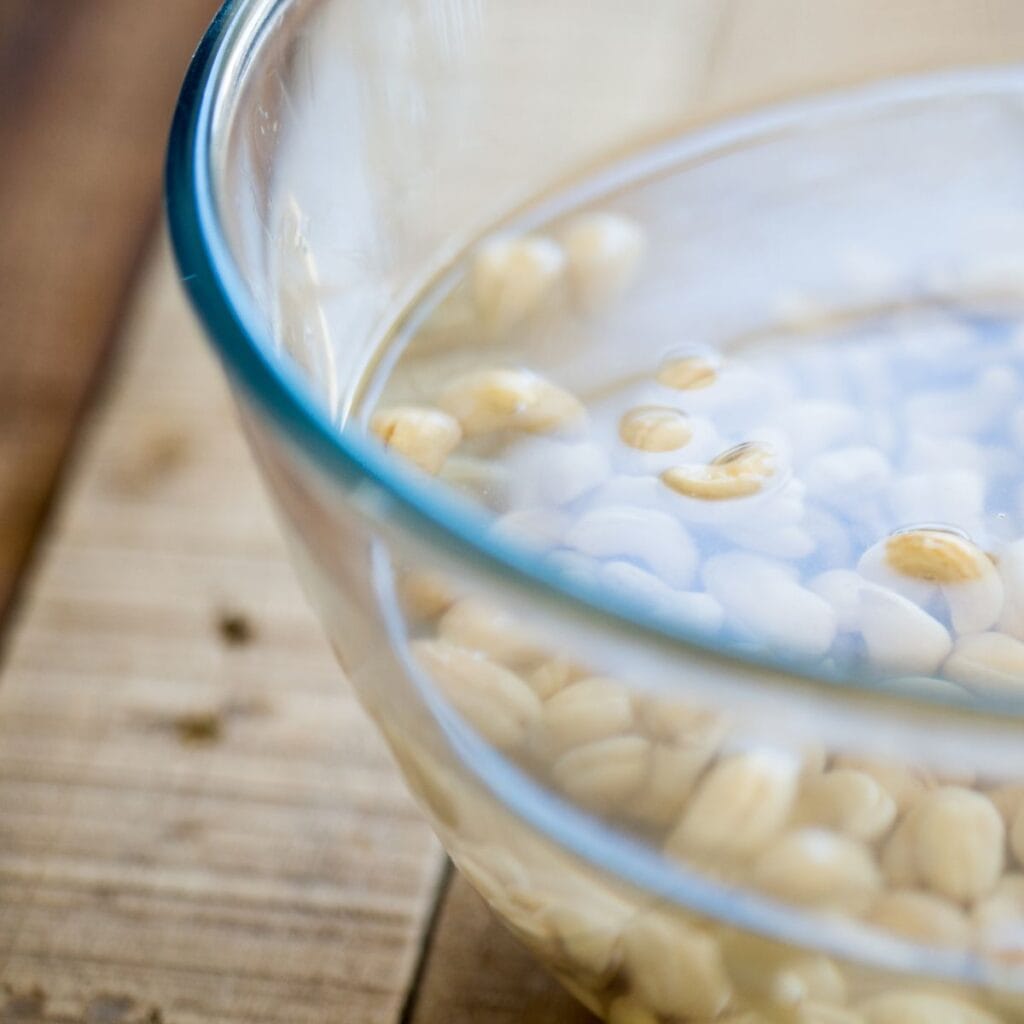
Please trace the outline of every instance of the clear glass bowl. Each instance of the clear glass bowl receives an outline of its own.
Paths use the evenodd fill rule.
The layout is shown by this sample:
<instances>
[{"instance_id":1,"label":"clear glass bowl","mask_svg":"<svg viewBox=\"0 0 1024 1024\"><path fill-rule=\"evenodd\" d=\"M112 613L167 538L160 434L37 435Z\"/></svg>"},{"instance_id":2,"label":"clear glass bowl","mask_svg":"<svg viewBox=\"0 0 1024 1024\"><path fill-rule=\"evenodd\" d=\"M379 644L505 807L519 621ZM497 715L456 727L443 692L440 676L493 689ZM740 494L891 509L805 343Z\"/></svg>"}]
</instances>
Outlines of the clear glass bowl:
<instances>
[{"instance_id":1,"label":"clear glass bowl","mask_svg":"<svg viewBox=\"0 0 1024 1024\"><path fill-rule=\"evenodd\" d=\"M924 680L858 680L750 644L718 642L555 567L532 549L494 535L481 512L389 457L359 426L360 385L412 306L485 233L573 185L653 151L692 171L694 269L677 315L709 336L798 328L813 335L821 311L858 322L886 308L963 308L1017 318L1024 275L1023 84L1012 62L1024 53L1024 14L1016 0L798 2L794 0L545 0L231 0L203 40L183 89L170 146L167 203L183 279L220 355L298 570L343 666L454 861L509 927L587 1005L614 1024L695 1021L903 1024L1024 1020L1024 734L1013 689L983 698ZM884 270L857 257L883 252Z\"/></svg>"}]
</instances>

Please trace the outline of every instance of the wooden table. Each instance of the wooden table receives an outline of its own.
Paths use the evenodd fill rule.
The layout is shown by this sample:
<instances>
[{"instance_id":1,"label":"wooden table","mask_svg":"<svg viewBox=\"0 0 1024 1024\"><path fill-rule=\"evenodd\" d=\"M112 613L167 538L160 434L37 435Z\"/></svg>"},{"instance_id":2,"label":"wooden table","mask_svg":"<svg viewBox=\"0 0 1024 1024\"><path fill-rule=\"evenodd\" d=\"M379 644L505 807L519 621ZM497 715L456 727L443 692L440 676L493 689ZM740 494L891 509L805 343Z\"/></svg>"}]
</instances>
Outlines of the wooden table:
<instances>
[{"instance_id":1,"label":"wooden table","mask_svg":"<svg viewBox=\"0 0 1024 1024\"><path fill-rule=\"evenodd\" d=\"M215 6L211 0L5 0L0 7L0 305L5 331L0 353L0 606L6 608L0 681L0 1021L141 1024L207 1022L498 1022L587 1020L521 952L463 885L451 882L443 856L350 692L298 590L215 366L180 291L157 214L166 125L189 50Z\"/></svg>"},{"instance_id":2,"label":"wooden table","mask_svg":"<svg viewBox=\"0 0 1024 1024\"><path fill-rule=\"evenodd\" d=\"M178 288L157 215L165 131L188 52L214 8L214 0L4 0L0 5L0 485L0 798L0 1023L209 1024L232 1021L362 1024L581 1024L589 1019L524 954L450 871L333 661L297 589L218 374ZM937 40L953 40L967 60L979 39L996 37L1008 56L1024 52L1024 13L1018 0L902 0L926 10ZM912 35L875 37L862 8L892 0L800 2L808 38L845 9L850 67L823 52L821 75L838 80L861 71L865 52L896 62ZM734 30L717 50L707 92L752 75L778 52L763 45L784 0L750 0L744 31Z\"/></svg>"}]
</instances>

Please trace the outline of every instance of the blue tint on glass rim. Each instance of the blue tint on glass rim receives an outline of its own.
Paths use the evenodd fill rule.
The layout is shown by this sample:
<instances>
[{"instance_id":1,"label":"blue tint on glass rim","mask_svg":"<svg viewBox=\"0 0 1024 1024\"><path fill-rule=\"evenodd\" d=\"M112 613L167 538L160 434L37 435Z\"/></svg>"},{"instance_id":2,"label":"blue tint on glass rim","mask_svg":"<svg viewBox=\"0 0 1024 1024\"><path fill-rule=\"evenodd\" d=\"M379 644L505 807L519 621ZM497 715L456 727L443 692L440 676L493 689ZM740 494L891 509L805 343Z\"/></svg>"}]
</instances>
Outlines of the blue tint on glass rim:
<instances>
[{"instance_id":1,"label":"blue tint on glass rim","mask_svg":"<svg viewBox=\"0 0 1024 1024\"><path fill-rule=\"evenodd\" d=\"M824 677L799 664L765 661L679 628L655 621L617 597L560 577L543 559L496 542L485 528L486 519L400 468L396 461L357 433L339 431L317 405L294 370L276 356L223 235L216 210L211 169L212 130L217 94L230 53L233 28L260 5L268 12L278 5L264 0L229 0L220 11L195 54L175 113L167 165L167 206L173 242L185 285L229 376L291 440L343 488L366 505L365 490L370 490L376 514L491 573L502 585L519 587L536 602L547 601L561 613L587 620L680 657L715 662L741 677L756 668L759 684L791 690L797 685L821 691L841 684L845 698L867 703L880 714L897 704L944 718L969 712L973 716L1007 710L995 700L968 709L947 707L943 698L914 699L878 690L868 681ZM564 849L648 892L735 926L893 970L980 983L991 977L992 966L975 953L926 949L837 921L826 923L757 895L714 882L681 864L674 863L563 802L476 737L435 701L433 710L456 755L505 807ZM794 115L782 108L695 135L693 153L755 134L768 134L792 124ZM881 90L867 87L851 98L818 100L812 108L825 117L876 99ZM913 78L901 86L901 95L927 96L935 87ZM968 73L955 77L961 88L971 88L976 79ZM386 628L397 639L397 624L386 614ZM419 669L406 662L409 675L416 683Z\"/></svg>"},{"instance_id":2,"label":"blue tint on glass rim","mask_svg":"<svg viewBox=\"0 0 1024 1024\"><path fill-rule=\"evenodd\" d=\"M738 677L756 678L761 686L843 689L845 698L964 714L1021 714L1021 702L995 696L973 701L969 708L943 695L907 697L871 680L826 673L803 660L758 654L655 616L620 595L564 576L540 555L498 540L488 528L485 516L404 468L378 445L355 430L340 430L318 405L296 371L275 353L262 318L229 250L217 213L212 167L214 113L231 55L232 32L259 6L268 12L278 5L253 0L228 0L216 17L197 50L184 83L174 117L167 163L167 208L173 243L183 282L230 377L291 441L365 507L371 500L376 521L388 521L466 561L501 583L527 594L536 607L545 603L558 615L569 616L658 649L660 653L716 665ZM891 87L868 86L847 97L821 99L797 108L780 107L696 133L681 152L696 155L724 145L766 137L794 126L797 118L841 116L855 111L893 92ZM895 95L911 101L950 89L948 76L939 87L924 79L906 79ZM991 79L967 72L951 77L959 91L991 89Z\"/></svg>"}]
</instances>

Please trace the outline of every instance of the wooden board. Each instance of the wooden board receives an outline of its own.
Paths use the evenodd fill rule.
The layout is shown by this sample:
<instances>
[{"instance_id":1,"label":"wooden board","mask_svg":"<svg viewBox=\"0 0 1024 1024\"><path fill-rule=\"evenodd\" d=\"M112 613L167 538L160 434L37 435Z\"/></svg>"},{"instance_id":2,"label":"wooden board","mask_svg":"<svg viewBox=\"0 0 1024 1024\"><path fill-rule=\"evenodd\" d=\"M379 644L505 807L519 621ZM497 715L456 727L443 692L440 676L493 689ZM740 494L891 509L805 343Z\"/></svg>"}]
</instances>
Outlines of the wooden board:
<instances>
[{"instance_id":1,"label":"wooden board","mask_svg":"<svg viewBox=\"0 0 1024 1024\"><path fill-rule=\"evenodd\" d=\"M11 595L97 365L112 334L151 231L160 196L161 168L170 116L188 55L218 5L214 0L5 0L0 7L0 301L4 343L0 346L0 614Z\"/></svg>"},{"instance_id":2,"label":"wooden board","mask_svg":"<svg viewBox=\"0 0 1024 1024\"><path fill-rule=\"evenodd\" d=\"M87 435L13 633L0 687L0 983L0 1021L349 1022L391 1024L400 1015L439 878L442 856L341 676L297 587L216 369L203 347L162 247L128 325L125 358Z\"/></svg>"}]
</instances>

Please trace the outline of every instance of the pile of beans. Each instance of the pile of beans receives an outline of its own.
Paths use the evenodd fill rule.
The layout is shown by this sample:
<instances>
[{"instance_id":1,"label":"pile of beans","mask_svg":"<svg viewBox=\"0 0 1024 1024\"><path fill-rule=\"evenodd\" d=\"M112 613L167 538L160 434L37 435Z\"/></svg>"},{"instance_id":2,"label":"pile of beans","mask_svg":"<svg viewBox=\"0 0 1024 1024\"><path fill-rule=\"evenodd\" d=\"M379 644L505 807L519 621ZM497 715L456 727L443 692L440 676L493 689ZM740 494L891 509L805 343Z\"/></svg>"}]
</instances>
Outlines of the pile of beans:
<instances>
[{"instance_id":1,"label":"pile of beans","mask_svg":"<svg viewBox=\"0 0 1024 1024\"><path fill-rule=\"evenodd\" d=\"M1024 551L1014 479L1024 479L1024 408L1020 405L1024 342L1011 333L957 321L944 323L928 343L885 335L794 354L787 375L757 355L678 350L592 401L521 365L484 366L449 379L429 403L380 407L372 416L372 433L421 472L454 481L463 451L485 452L502 484L493 527L503 536L540 547L565 571L614 590L705 635L946 694L1024 692ZM830 752L744 745L724 718L664 694L650 695L536 642L509 614L413 571L400 580L416 660L475 731L577 805L638 832L672 858L807 911L848 918L922 945L1019 957L1024 939L1024 782L938 775L924 767ZM868 983L823 956L774 946L585 884L568 869L546 887L492 845L455 858L503 918L593 1007L615 1024L720 1021L736 1024L981 1024L1024 1019L1024 1008L1007 1001L986 1004L947 987ZM556 237L506 238L484 245L468 275L479 319L490 330L515 331L562 289L587 316L622 294L643 263L644 233L624 217L590 213L569 222ZM816 395L824 378L837 390L854 378L873 395L874 407Z\"/></svg>"}]
</instances>

